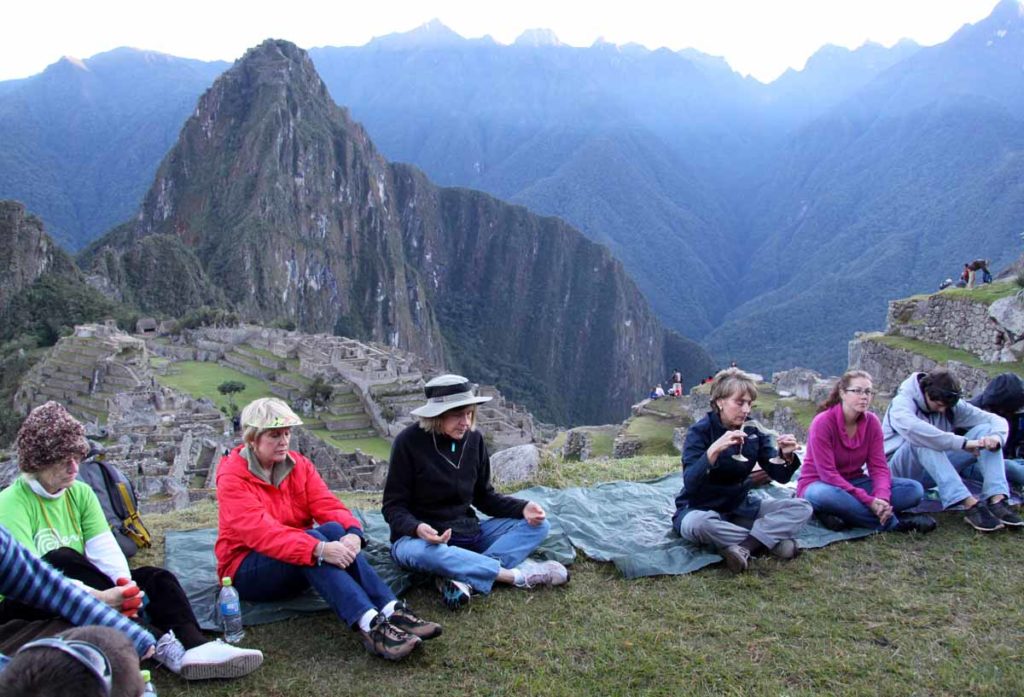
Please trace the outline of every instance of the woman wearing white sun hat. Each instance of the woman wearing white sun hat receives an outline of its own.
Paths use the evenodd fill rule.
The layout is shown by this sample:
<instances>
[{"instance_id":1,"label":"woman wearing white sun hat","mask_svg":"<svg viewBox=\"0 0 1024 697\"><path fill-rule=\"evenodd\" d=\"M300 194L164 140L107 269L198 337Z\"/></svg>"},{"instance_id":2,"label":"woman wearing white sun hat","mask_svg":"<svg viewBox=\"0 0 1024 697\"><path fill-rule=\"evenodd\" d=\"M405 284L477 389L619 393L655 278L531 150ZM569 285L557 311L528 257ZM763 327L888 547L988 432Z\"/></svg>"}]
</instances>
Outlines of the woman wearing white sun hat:
<instances>
[{"instance_id":1,"label":"woman wearing white sun hat","mask_svg":"<svg viewBox=\"0 0 1024 697\"><path fill-rule=\"evenodd\" d=\"M411 412L420 421L404 429L394 440L383 500L383 515L391 527L392 557L403 567L436 575L446 605L454 610L468 602L472 592L489 593L495 581L526 589L541 585L562 585L568 581L568 573L561 563L525 561L544 540L550 528L541 505L495 492L490 482L490 459L483 438L475 429L477 405L490 401L491 397L478 396L466 377L448 374L430 380L425 387L427 403ZM492 517L480 522L474 508Z\"/></svg>"}]
</instances>

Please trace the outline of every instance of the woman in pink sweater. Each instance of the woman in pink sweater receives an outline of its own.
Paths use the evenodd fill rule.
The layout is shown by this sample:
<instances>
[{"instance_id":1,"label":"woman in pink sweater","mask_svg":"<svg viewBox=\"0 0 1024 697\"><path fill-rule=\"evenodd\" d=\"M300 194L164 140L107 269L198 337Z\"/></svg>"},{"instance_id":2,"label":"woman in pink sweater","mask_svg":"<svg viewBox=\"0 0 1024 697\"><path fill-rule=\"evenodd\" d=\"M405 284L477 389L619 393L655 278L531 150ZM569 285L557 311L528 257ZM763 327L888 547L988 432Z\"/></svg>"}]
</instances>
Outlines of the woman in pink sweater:
<instances>
[{"instance_id":1,"label":"woman in pink sweater","mask_svg":"<svg viewBox=\"0 0 1024 697\"><path fill-rule=\"evenodd\" d=\"M797 494L811 503L820 522L832 530L860 527L884 531L909 531L930 532L937 524L927 515L900 515L904 511L917 505L923 496L923 488L918 481L892 477L884 454L882 429L878 417L868 410L874 391L870 374L859 369L847 372L839 379L811 424L806 455L797 486Z\"/></svg>"}]
</instances>

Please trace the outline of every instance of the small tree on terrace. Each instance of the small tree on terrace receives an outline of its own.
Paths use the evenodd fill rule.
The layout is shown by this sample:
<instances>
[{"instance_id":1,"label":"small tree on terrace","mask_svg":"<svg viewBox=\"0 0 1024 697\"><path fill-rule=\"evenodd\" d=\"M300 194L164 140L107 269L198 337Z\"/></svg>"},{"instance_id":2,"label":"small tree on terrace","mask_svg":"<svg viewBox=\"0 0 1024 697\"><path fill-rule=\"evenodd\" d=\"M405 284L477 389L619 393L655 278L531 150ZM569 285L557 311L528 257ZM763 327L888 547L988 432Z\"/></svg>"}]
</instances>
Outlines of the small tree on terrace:
<instances>
[{"instance_id":1,"label":"small tree on terrace","mask_svg":"<svg viewBox=\"0 0 1024 697\"><path fill-rule=\"evenodd\" d=\"M238 410L234 400L234 395L243 391L246 389L246 385L239 381L230 380L232 381L226 381L218 385L217 389L219 393L228 397L231 416L234 417Z\"/></svg>"},{"instance_id":2,"label":"small tree on terrace","mask_svg":"<svg viewBox=\"0 0 1024 697\"><path fill-rule=\"evenodd\" d=\"M323 377L318 375L312 381L307 387L303 396L311 401L314 408L323 408L330 402L333 394L333 388Z\"/></svg>"}]
</instances>

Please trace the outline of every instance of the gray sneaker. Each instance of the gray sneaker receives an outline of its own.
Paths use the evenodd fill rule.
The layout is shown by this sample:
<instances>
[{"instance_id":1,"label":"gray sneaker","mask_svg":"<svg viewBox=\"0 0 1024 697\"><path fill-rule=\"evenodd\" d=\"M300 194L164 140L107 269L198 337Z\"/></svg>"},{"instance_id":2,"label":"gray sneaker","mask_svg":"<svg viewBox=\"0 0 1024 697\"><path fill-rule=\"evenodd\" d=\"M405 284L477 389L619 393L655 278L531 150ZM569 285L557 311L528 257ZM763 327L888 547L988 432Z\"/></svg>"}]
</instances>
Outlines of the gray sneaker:
<instances>
[{"instance_id":1,"label":"gray sneaker","mask_svg":"<svg viewBox=\"0 0 1024 697\"><path fill-rule=\"evenodd\" d=\"M727 568L734 574L742 573L747 570L749 563L750 555L750 551L746 548L739 545L730 545L718 551L724 558Z\"/></svg>"},{"instance_id":2,"label":"gray sneaker","mask_svg":"<svg viewBox=\"0 0 1024 697\"><path fill-rule=\"evenodd\" d=\"M526 588L532 588L540 586L561 586L569 581L569 572L563 565L556 561L549 560L540 562L531 560L526 560L517 567L522 576L522 583L516 586Z\"/></svg>"},{"instance_id":3,"label":"gray sneaker","mask_svg":"<svg viewBox=\"0 0 1024 697\"><path fill-rule=\"evenodd\" d=\"M790 560L799 555L800 549L795 540L790 538L779 540L775 546L771 548L770 553L774 558L781 560Z\"/></svg>"}]
</instances>

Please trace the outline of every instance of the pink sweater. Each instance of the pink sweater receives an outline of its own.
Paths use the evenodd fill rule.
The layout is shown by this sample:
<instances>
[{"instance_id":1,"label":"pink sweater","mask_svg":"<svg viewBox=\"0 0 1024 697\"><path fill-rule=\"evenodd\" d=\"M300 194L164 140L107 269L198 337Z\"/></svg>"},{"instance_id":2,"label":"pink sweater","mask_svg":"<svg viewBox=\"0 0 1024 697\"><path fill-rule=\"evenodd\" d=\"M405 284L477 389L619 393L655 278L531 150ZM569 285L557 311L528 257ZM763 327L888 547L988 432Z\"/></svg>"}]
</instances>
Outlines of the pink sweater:
<instances>
[{"instance_id":1,"label":"pink sweater","mask_svg":"<svg viewBox=\"0 0 1024 697\"><path fill-rule=\"evenodd\" d=\"M818 480L848 492L865 505L869 505L875 497L889 502L891 498L891 474L884 454L882 429L878 417L869 411L858 419L856 432L852 439L847 436L841 403L837 404L816 416L811 424L806 455L797 485L797 495L801 496L808 485ZM851 484L849 480L863 476L865 463L873 488L873 495Z\"/></svg>"}]
</instances>

